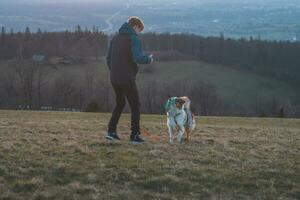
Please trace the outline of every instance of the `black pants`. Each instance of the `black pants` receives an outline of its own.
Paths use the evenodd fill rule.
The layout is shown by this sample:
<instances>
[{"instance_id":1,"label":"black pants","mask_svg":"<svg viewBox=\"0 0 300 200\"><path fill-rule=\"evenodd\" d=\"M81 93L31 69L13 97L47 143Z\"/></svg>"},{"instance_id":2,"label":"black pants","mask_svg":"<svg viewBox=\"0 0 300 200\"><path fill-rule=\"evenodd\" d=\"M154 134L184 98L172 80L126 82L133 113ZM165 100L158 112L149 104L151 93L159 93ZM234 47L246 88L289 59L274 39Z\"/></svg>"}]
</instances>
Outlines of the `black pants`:
<instances>
[{"instance_id":1,"label":"black pants","mask_svg":"<svg viewBox=\"0 0 300 200\"><path fill-rule=\"evenodd\" d=\"M126 97L130 105L131 111L131 129L134 134L140 131L139 122L140 124L140 103L138 91L135 82L132 82L132 83L124 85L112 84L114 90L116 95L116 105L112 114L112 116L108 125L108 132L115 132L117 127L118 122L122 112L125 106L126 101Z\"/></svg>"}]
</instances>

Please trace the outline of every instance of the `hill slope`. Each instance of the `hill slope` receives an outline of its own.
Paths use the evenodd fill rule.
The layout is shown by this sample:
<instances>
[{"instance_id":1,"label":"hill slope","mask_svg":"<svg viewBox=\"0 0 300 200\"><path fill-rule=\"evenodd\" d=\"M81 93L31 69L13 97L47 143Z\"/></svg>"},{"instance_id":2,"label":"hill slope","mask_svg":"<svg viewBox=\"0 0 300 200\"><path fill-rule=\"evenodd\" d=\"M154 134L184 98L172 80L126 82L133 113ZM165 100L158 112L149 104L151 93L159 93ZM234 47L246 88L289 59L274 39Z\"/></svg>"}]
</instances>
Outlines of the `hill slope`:
<instances>
[{"instance_id":1,"label":"hill slope","mask_svg":"<svg viewBox=\"0 0 300 200\"><path fill-rule=\"evenodd\" d=\"M165 122L165 116L149 115L142 115L142 126L151 132L150 136L143 135L149 142L143 145L133 145L128 143L129 131L128 125L130 120L128 115L123 116L118 130L122 141L118 143L110 143L103 137L110 114L67 113L63 112L43 112L5 111L1 110L0 118L0 199L175 199L299 199L300 191L299 161L300 121L295 119L220 118L197 118L198 125L189 143L179 144L168 144Z\"/></svg>"},{"instance_id":2,"label":"hill slope","mask_svg":"<svg viewBox=\"0 0 300 200\"><path fill-rule=\"evenodd\" d=\"M292 87L284 82L254 74L246 71L242 71L220 65L215 65L194 61L178 61L176 62L160 62L156 64L156 72L152 75L143 75L138 78L142 83L145 80L156 80L162 82L182 81L186 84L196 83L200 81L209 83L215 86L220 96L224 99L226 103L245 105L254 105L256 98L265 99L280 98L292 100L297 94ZM145 68L148 66L141 66Z\"/></svg>"},{"instance_id":3,"label":"hill slope","mask_svg":"<svg viewBox=\"0 0 300 200\"><path fill-rule=\"evenodd\" d=\"M236 69L220 65L209 64L204 62L194 61L170 61L168 62L159 62L155 63L155 71L152 73L142 73L138 74L137 79L140 86L148 85L155 81L160 85L166 83L174 83L176 82L185 84L192 87L196 85L200 82L204 82L209 83L215 87L218 93L224 102L235 105L253 106L258 98L262 101L270 101L274 98L291 103L300 97L298 93L295 89L285 82L255 74L247 71L243 71ZM108 70L105 63L103 61L98 68L103 79L107 79ZM147 64L140 67L141 71L147 68Z\"/></svg>"}]
</instances>

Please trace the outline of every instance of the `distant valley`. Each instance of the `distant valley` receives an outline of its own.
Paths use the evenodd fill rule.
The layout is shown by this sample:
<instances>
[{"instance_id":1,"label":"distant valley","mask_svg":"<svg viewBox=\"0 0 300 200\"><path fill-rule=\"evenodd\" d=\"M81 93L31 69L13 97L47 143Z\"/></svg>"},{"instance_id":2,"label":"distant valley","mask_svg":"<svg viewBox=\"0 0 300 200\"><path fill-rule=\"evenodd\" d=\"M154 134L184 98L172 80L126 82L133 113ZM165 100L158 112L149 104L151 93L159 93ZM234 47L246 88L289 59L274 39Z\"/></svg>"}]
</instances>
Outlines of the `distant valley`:
<instances>
[{"instance_id":1,"label":"distant valley","mask_svg":"<svg viewBox=\"0 0 300 200\"><path fill-rule=\"evenodd\" d=\"M195 1L191 0L182 2L180 1L131 1L124 1L117 1L90 2L60 3L56 2L40 3L29 3L29 1L20 1L14 4L3 1L0 5L0 26L5 26L8 32L11 28L15 31L24 31L27 26L33 31L37 31L38 28L49 31L58 31L73 30L77 24L90 29L94 26L107 33L114 33L118 28L129 16L134 15L139 16L144 19L146 26L145 32L151 32L192 33L207 36L219 36L221 32L227 37L236 38L244 37L246 38L253 37L271 40L281 40L300 41L300 6L299 2L291 0L284 3L277 1L267 1L263 3L255 3L255 1L243 1L243 4L238 1Z\"/></svg>"}]
</instances>

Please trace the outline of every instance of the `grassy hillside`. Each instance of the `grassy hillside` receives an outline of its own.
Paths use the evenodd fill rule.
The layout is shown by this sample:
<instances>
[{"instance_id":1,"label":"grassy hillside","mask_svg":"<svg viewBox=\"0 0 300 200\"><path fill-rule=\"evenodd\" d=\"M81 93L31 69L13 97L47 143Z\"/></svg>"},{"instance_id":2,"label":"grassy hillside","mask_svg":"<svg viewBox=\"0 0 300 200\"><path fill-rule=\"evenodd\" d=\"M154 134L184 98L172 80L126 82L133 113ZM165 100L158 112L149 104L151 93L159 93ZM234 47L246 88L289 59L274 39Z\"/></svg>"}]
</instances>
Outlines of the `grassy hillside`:
<instances>
[{"instance_id":1,"label":"grassy hillside","mask_svg":"<svg viewBox=\"0 0 300 200\"><path fill-rule=\"evenodd\" d=\"M141 86L145 84L151 84L154 79L158 84L163 83L168 83L176 81L180 81L186 84L193 86L200 81L212 84L216 87L218 93L225 102L225 103L245 105L254 105L256 98L263 100L269 100L274 97L280 99L289 100L291 101L300 96L291 86L284 82L251 73L246 71L242 71L220 65L216 65L195 61L175 61L173 62L159 62L155 63L155 70L153 74L145 73L139 74L137 78ZM108 79L108 72L104 60L98 64L94 63L93 65L98 69L102 79ZM141 69L149 67L146 65L142 65Z\"/></svg>"},{"instance_id":2,"label":"grassy hillside","mask_svg":"<svg viewBox=\"0 0 300 200\"><path fill-rule=\"evenodd\" d=\"M277 80L268 78L247 72L234 69L218 65L206 64L208 63L193 61L183 61L181 62L164 62L156 64L156 72L152 77L147 75L140 76L138 80L143 80L156 79L165 82L179 80L185 80L187 84L199 81L208 82L212 84L216 87L219 94L226 102L237 103L249 105L252 105L256 98L265 99L275 97L284 98L286 99L295 97L296 93L288 84Z\"/></svg>"},{"instance_id":3,"label":"grassy hillside","mask_svg":"<svg viewBox=\"0 0 300 200\"><path fill-rule=\"evenodd\" d=\"M133 145L128 142L130 119L128 115L122 116L118 131L123 141L116 143L108 142L103 137L110 114L69 113L59 112L1 111L0 112L0 199L149 199L300 199L300 167L299 150L300 134L300 121L296 119L282 119L201 117L197 117L197 127L190 142L179 145L167 143L167 129L165 123L165 116L149 115L142 115L142 127L148 129L151 134L145 137L149 142L142 145Z\"/></svg>"}]
</instances>

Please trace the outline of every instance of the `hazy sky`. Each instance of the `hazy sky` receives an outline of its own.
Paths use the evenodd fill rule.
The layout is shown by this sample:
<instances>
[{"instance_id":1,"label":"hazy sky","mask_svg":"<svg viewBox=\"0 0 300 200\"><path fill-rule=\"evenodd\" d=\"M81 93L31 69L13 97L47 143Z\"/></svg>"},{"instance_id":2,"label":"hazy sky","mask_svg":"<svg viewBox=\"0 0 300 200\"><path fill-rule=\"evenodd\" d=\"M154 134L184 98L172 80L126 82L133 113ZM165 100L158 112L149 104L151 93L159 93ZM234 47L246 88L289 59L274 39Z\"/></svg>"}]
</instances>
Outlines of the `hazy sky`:
<instances>
[{"instance_id":1,"label":"hazy sky","mask_svg":"<svg viewBox=\"0 0 300 200\"><path fill-rule=\"evenodd\" d=\"M1 0L0 3L56 3L60 2L61 3L83 2L115 2L113 3L122 2L162 2L160 1L167 2L182 2L182 0ZM225 2L232 3L230 2L239 3L246 3L244 2L253 3L263 3L265 4L267 2L271 3L276 2L276 3L281 2L284 4L288 2L299 2L300 5L300 0L262 0L264 1L260 0L184 0L184 2L200 2L198 3L205 2Z\"/></svg>"}]
</instances>

